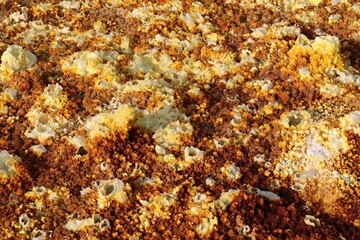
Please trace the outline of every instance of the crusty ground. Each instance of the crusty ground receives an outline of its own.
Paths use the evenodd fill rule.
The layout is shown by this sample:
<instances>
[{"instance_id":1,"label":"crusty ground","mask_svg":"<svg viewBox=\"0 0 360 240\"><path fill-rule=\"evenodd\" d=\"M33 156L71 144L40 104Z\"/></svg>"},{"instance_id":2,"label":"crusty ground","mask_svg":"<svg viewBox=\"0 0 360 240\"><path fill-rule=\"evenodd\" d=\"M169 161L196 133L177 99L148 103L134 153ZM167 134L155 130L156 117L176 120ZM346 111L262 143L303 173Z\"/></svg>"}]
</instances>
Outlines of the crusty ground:
<instances>
[{"instance_id":1,"label":"crusty ground","mask_svg":"<svg viewBox=\"0 0 360 240\"><path fill-rule=\"evenodd\" d=\"M221 75L215 74L204 80L189 71L185 85L172 86L175 107L188 116L194 132L181 139L181 148L171 150L175 157L182 158L183 146L193 146L206 152L202 160L179 171L160 159L155 150L156 146L152 131L133 124L127 134L118 133L85 141L86 149L78 149L65 139L67 135L86 135L80 124L110 106L113 99L141 110L153 110L165 99L150 90L136 91L120 94L117 89L106 89L95 86L96 75L82 76L62 69L62 61L77 51L113 50L125 55L118 63L118 69L124 77L122 84L147 78L143 73L132 74L127 68L136 53L145 53L150 49L156 48L169 55L174 62L181 63L186 57L200 61L209 67L213 57L211 45L207 44L199 28L189 28L179 17L181 12L189 12L192 6L192 1L183 1L182 11L154 10L155 15L167 15L169 20L160 19L148 27L138 19L129 15L133 10L145 6L159 6L171 1L119 1L118 5L99 1L80 1L80 9L66 9L58 5L59 1L46 1L51 4L50 10L41 11L36 6L44 1L4 1L0 2L0 19L7 18L16 11L26 12L26 22L38 20L55 28L70 27L71 31L81 33L93 29L96 22L102 22L102 33L116 32L111 42L94 38L87 38L80 44L70 39L57 39L58 48L51 47L55 35L38 36L30 43L25 42L21 35L30 25L13 22L0 24L0 53L4 52L8 45L17 44L37 55L37 62L33 68L16 72L0 81L0 92L11 87L18 92L18 100L5 102L9 112L0 116L0 149L21 157L16 174L0 180L0 232L4 239L31 239L37 230L47 231L47 239L295 239L360 239L360 192L359 188L360 166L360 133L351 129L346 132L348 150L335 157L325 168L351 176L356 183L336 182L321 178L307 181L304 191L297 191L292 187L296 181L295 176L278 174L276 167L294 145L291 135L301 134L298 128L285 128L279 121L282 115L292 111L304 110L314 113L313 118L319 121L333 121L351 112L360 110L360 88L353 84L341 84L332 79L323 70L309 79L302 79L298 70L312 63L311 57L304 54L294 60L289 52L296 43L297 35L291 34L277 38L268 34L263 38L254 38L251 34L255 28L282 21L287 26L296 26L310 41L319 35L314 29L321 29L324 35L338 36L341 46L340 55L355 72L360 73L360 13L350 9L357 2L348 0L336 5L329 0L324 0L317 6L308 6L293 10L284 8L282 1L246 1L257 5L248 9L236 1L202 0L204 21L211 23L222 52L235 55L234 63L241 62L241 49L250 49L256 62L249 62ZM26 116L46 86L59 83L68 99L67 104L57 113L73 124L45 143L46 152L38 155L29 150L31 146L39 144L39 140L26 137L25 132L32 127ZM216 200L226 191L234 189L241 190L225 209L210 211L219 221L208 234L201 235L195 230L205 216L190 215L188 211L194 189ZM95 195L81 196L80 191L93 185L95 180L119 178L131 188L127 190L128 200L124 203L113 201L106 208L98 209ZM163 209L166 214L162 217L151 217L149 226L142 225L140 216L143 206L139 200L146 200L179 187L176 203ZM168 36L172 30L180 40L189 40L188 36L199 36L203 39L199 45L191 50L181 51L165 43L155 46L149 41L157 35ZM78 231L66 230L64 226L70 218L82 219L92 217L95 213L110 221L110 226L102 231L94 226ZM36 186L43 186L57 193L58 201L51 201L43 194L41 211L34 206L35 199L24 195ZM348 93L331 96L321 93L319 84L326 81L339 86ZM223 174L222 167L231 164L239 167L242 176L234 181ZM243 104L253 111L242 111L241 123L235 127L230 123L234 116L233 109ZM252 187L273 192L281 198L272 201L248 189ZM250 83L256 79L266 79L272 82L272 89L264 91ZM32 220L30 227L25 229L19 225L19 216L25 212ZM159 178L163 183L141 185L138 177ZM312 226L303 221L306 215L313 215L322 224ZM214 139L228 138L230 143L221 148L215 148ZM240 72L242 78L232 88L225 81L234 78ZM121 48L122 36L128 37L130 52ZM313 12L313 21L303 21L297 16ZM269 165L254 161L259 154L265 156ZM330 14L341 14L341 19L334 22L328 21ZM199 95L188 93L194 84L201 90ZM99 164L105 161L109 164L109 169L101 170ZM263 110L272 102L281 107L272 107L270 112ZM207 177L216 180L213 185L205 184ZM167 83L172 81L163 73L158 73ZM235 131L240 131L247 140L242 139ZM249 43L249 38L253 38L254 43Z\"/></svg>"}]
</instances>

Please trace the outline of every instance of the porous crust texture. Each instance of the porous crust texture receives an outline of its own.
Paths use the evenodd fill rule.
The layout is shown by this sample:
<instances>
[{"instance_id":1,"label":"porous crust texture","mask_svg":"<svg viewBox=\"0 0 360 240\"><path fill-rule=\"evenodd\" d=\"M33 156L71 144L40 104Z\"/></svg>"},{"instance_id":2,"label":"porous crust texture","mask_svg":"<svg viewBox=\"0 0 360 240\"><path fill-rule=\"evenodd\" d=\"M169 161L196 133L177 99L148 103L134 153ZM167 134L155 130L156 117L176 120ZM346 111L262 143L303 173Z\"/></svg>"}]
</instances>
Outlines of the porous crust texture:
<instances>
[{"instance_id":1,"label":"porous crust texture","mask_svg":"<svg viewBox=\"0 0 360 240\"><path fill-rule=\"evenodd\" d=\"M128 0L28 1L0 0L0 220L0 239L278 239L360 239L360 2L353 0L209 0L199 1L161 0L137 1Z\"/></svg>"}]
</instances>

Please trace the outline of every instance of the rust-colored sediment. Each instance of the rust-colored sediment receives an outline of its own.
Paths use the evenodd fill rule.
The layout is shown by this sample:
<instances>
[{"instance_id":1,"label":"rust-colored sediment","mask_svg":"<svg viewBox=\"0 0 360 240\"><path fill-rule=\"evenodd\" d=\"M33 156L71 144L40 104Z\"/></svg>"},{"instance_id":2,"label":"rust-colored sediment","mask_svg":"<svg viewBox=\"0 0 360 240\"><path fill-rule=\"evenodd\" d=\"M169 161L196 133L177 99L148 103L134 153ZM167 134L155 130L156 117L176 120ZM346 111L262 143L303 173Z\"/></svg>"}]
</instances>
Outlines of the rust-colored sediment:
<instances>
[{"instance_id":1,"label":"rust-colored sediment","mask_svg":"<svg viewBox=\"0 0 360 240\"><path fill-rule=\"evenodd\" d=\"M0 53L0 175L0 232L4 239L346 239L360 239L360 193L359 189L360 129L360 64L359 57L360 35L360 4L350 0L344 1L181 1L34 1L20 2L4 0L0 2ZM14 63L8 54L14 44L36 55L36 63L31 64L13 54ZM30 219L25 223L24 214Z\"/></svg>"}]
</instances>

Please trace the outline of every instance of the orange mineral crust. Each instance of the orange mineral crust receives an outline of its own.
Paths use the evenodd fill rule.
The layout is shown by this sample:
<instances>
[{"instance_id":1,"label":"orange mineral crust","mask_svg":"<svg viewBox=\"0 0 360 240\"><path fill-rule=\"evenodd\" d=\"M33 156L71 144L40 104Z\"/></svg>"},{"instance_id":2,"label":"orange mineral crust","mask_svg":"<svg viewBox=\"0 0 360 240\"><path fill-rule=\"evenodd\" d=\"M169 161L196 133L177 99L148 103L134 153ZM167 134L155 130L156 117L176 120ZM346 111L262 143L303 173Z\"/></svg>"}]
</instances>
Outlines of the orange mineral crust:
<instances>
[{"instance_id":1,"label":"orange mineral crust","mask_svg":"<svg viewBox=\"0 0 360 240\"><path fill-rule=\"evenodd\" d=\"M258 0L190 1L170 0L156 1L98 0L50 1L22 1L0 0L0 239L251 239L329 239L360 240L360 2L352 0Z\"/></svg>"}]
</instances>

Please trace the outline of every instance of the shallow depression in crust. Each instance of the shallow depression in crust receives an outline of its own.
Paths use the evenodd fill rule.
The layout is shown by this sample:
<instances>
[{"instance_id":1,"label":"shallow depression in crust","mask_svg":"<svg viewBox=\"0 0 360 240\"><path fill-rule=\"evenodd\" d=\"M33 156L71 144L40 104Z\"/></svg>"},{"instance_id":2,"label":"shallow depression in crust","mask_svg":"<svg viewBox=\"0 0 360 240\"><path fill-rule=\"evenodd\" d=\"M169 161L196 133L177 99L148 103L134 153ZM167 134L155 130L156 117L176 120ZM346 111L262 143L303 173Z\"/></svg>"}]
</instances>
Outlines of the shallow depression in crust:
<instances>
[{"instance_id":1,"label":"shallow depression in crust","mask_svg":"<svg viewBox=\"0 0 360 240\"><path fill-rule=\"evenodd\" d=\"M77 154L81 156L87 155L88 153L85 147L84 146L80 146L78 150Z\"/></svg>"},{"instance_id":2,"label":"shallow depression in crust","mask_svg":"<svg viewBox=\"0 0 360 240\"><path fill-rule=\"evenodd\" d=\"M34 187L34 192L37 194L41 195L45 192L46 188L42 186L38 187Z\"/></svg>"},{"instance_id":3,"label":"shallow depression in crust","mask_svg":"<svg viewBox=\"0 0 360 240\"><path fill-rule=\"evenodd\" d=\"M20 215L19 220L20 225L24 228L26 228L30 226L30 221L31 221L27 214L25 213L24 213Z\"/></svg>"},{"instance_id":4,"label":"shallow depression in crust","mask_svg":"<svg viewBox=\"0 0 360 240\"><path fill-rule=\"evenodd\" d=\"M108 163L104 161L105 162L101 162L100 166L100 170L103 171L107 170L110 166L109 163Z\"/></svg>"},{"instance_id":5,"label":"shallow depression in crust","mask_svg":"<svg viewBox=\"0 0 360 240\"><path fill-rule=\"evenodd\" d=\"M32 239L33 240L41 240L46 239L46 235L47 235L45 231L41 230L37 230L34 235Z\"/></svg>"},{"instance_id":6,"label":"shallow depression in crust","mask_svg":"<svg viewBox=\"0 0 360 240\"><path fill-rule=\"evenodd\" d=\"M289 116L289 126L296 126L300 124L301 124L301 123L303 119L303 117L299 114L293 114Z\"/></svg>"},{"instance_id":7,"label":"shallow depression in crust","mask_svg":"<svg viewBox=\"0 0 360 240\"><path fill-rule=\"evenodd\" d=\"M104 184L104 186L102 186L101 190L100 190L103 196L108 196L112 194L114 190L114 186L113 183L108 183Z\"/></svg>"},{"instance_id":8,"label":"shallow depression in crust","mask_svg":"<svg viewBox=\"0 0 360 240\"><path fill-rule=\"evenodd\" d=\"M110 221L108 219L104 219L100 221L102 222L99 223L99 227L101 231L104 230L110 226Z\"/></svg>"},{"instance_id":9,"label":"shallow depression in crust","mask_svg":"<svg viewBox=\"0 0 360 240\"><path fill-rule=\"evenodd\" d=\"M101 222L101 216L99 214L95 214L93 217L94 223L97 224Z\"/></svg>"}]
</instances>

